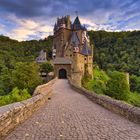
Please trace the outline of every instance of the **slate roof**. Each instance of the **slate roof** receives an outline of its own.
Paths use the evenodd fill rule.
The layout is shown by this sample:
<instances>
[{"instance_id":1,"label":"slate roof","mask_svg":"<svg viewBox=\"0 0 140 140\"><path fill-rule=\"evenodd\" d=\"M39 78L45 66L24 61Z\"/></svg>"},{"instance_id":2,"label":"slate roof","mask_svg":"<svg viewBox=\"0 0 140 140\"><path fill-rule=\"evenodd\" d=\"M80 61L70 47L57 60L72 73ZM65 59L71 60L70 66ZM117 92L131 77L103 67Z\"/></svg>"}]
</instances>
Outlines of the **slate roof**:
<instances>
[{"instance_id":1,"label":"slate roof","mask_svg":"<svg viewBox=\"0 0 140 140\"><path fill-rule=\"evenodd\" d=\"M91 55L91 51L88 47L87 41L85 41L85 42L82 49L81 53L84 55Z\"/></svg>"},{"instance_id":2,"label":"slate roof","mask_svg":"<svg viewBox=\"0 0 140 140\"><path fill-rule=\"evenodd\" d=\"M80 43L80 41L77 34L75 33L77 32L73 32L71 37L71 41L73 44L73 45L78 47L78 46Z\"/></svg>"},{"instance_id":3,"label":"slate roof","mask_svg":"<svg viewBox=\"0 0 140 140\"><path fill-rule=\"evenodd\" d=\"M77 16L73 24L73 28L77 30L82 29L83 29L82 25L81 24L78 16Z\"/></svg>"},{"instance_id":4,"label":"slate roof","mask_svg":"<svg viewBox=\"0 0 140 140\"><path fill-rule=\"evenodd\" d=\"M78 24L76 25L80 24L81 25L80 21L78 16L77 16L74 22L74 24Z\"/></svg>"},{"instance_id":5,"label":"slate roof","mask_svg":"<svg viewBox=\"0 0 140 140\"><path fill-rule=\"evenodd\" d=\"M72 64L71 60L68 58L60 57L56 57L53 62L53 64Z\"/></svg>"}]
</instances>

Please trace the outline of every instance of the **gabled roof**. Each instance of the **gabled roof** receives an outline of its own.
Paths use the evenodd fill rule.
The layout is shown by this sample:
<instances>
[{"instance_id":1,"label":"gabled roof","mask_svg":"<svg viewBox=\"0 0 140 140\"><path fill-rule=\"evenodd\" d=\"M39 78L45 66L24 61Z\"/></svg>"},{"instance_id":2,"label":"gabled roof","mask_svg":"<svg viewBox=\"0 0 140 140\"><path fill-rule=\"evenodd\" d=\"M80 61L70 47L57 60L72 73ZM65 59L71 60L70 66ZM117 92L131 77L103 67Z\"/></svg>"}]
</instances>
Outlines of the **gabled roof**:
<instances>
[{"instance_id":1,"label":"gabled roof","mask_svg":"<svg viewBox=\"0 0 140 140\"><path fill-rule=\"evenodd\" d=\"M74 46L78 47L78 46L80 43L80 41L76 32L72 32L71 41L72 42Z\"/></svg>"}]
</instances>

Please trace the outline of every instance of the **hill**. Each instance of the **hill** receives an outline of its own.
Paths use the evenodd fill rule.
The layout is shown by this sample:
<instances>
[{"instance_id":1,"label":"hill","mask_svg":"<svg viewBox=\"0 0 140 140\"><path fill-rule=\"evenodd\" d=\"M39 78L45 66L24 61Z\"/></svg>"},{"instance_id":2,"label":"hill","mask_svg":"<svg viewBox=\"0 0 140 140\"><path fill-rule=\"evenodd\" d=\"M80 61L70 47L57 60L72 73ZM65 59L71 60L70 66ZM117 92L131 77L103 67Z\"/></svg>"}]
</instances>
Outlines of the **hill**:
<instances>
[{"instance_id":1,"label":"hill","mask_svg":"<svg viewBox=\"0 0 140 140\"><path fill-rule=\"evenodd\" d=\"M38 40L25 41L19 42L15 40L13 40L8 37L2 36L1 34L0 39L0 65L2 64L7 66L8 68L13 66L16 62L27 62L34 61L35 59L38 55L40 51L40 50L44 49L47 53L47 56L49 60L51 57L51 53L52 41L53 37L51 36L50 36L47 38L46 39L37 41Z\"/></svg>"},{"instance_id":2,"label":"hill","mask_svg":"<svg viewBox=\"0 0 140 140\"><path fill-rule=\"evenodd\" d=\"M91 41L94 45L94 62L96 62L99 66L101 69L108 70L116 70L130 73L135 75L140 76L140 31L126 32L115 32L97 31L89 31L89 34Z\"/></svg>"}]
</instances>

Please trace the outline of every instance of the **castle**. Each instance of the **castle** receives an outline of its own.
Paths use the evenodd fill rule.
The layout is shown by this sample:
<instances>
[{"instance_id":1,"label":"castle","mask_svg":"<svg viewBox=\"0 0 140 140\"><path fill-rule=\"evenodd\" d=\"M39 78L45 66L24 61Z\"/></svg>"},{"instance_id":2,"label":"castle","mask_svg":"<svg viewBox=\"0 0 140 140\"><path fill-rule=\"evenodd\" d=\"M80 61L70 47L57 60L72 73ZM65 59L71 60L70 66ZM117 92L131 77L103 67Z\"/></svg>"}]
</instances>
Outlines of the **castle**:
<instances>
[{"instance_id":1,"label":"castle","mask_svg":"<svg viewBox=\"0 0 140 140\"><path fill-rule=\"evenodd\" d=\"M93 48L90 44L89 37L87 33L87 29L83 26L81 24L78 15L76 18L73 24L72 23L70 19L70 16L64 16L66 17L58 18L56 24L55 22L54 31L53 48L52 52L53 51L52 55L53 59L54 71L55 77L62 78L66 78L70 77L75 84L81 86L81 81L84 76L92 78L93 74Z\"/></svg>"}]
</instances>

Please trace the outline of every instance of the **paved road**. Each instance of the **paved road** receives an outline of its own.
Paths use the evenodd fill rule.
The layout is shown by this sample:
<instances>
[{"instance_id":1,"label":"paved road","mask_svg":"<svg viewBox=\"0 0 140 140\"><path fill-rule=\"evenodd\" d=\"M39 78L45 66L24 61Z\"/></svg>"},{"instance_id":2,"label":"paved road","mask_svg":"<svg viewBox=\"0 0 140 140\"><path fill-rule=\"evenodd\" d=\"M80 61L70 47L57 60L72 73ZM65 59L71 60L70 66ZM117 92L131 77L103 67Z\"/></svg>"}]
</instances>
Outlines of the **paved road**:
<instances>
[{"instance_id":1,"label":"paved road","mask_svg":"<svg viewBox=\"0 0 140 140\"><path fill-rule=\"evenodd\" d=\"M54 86L53 95L52 99L48 103L35 113L34 113L32 117L17 127L14 131L9 134L5 140L140 140L140 126L127 120L120 116L113 113L94 103L89 100L84 96L72 90L69 85L67 80L57 80Z\"/></svg>"}]
</instances>

